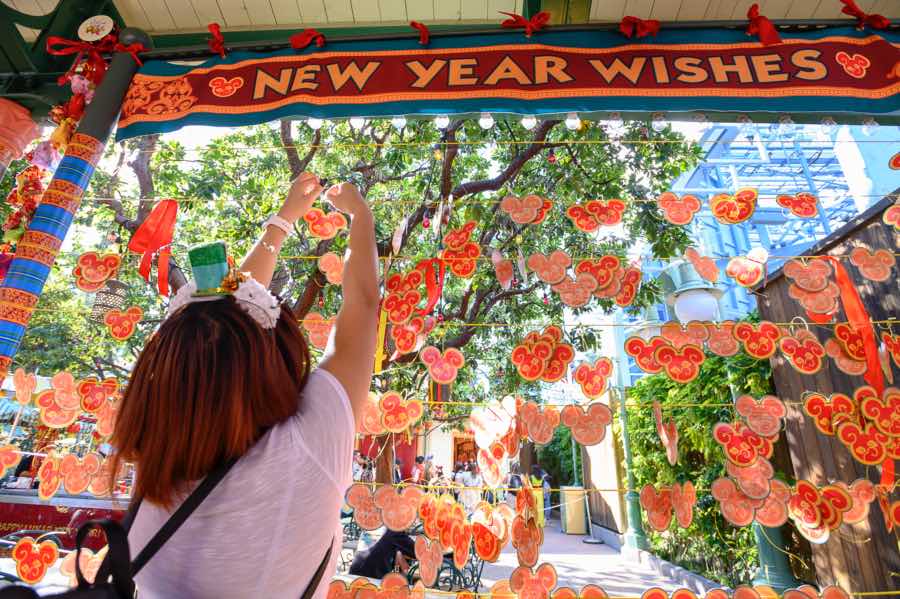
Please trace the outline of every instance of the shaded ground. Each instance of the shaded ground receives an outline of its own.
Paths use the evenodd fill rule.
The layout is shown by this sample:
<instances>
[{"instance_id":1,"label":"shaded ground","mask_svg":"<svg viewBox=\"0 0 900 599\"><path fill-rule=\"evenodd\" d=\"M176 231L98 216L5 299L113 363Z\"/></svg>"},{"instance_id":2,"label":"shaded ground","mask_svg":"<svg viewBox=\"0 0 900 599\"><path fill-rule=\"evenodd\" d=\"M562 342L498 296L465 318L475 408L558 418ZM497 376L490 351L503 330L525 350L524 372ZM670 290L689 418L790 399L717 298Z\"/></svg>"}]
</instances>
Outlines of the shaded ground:
<instances>
[{"instance_id":1,"label":"shaded ground","mask_svg":"<svg viewBox=\"0 0 900 599\"><path fill-rule=\"evenodd\" d=\"M568 586L578 591L586 584L594 584L603 588L610 597L639 596L650 587L658 586L669 592L683 586L632 560L606 545L584 544L580 535L568 535L561 532L559 519L550 521L545 529L545 538L540 554L540 563L548 562L555 566L559 579L558 586ZM518 565L515 551L510 545L505 548L497 563L486 564L482 577L483 584L488 587L498 580L507 578Z\"/></svg>"}]
</instances>

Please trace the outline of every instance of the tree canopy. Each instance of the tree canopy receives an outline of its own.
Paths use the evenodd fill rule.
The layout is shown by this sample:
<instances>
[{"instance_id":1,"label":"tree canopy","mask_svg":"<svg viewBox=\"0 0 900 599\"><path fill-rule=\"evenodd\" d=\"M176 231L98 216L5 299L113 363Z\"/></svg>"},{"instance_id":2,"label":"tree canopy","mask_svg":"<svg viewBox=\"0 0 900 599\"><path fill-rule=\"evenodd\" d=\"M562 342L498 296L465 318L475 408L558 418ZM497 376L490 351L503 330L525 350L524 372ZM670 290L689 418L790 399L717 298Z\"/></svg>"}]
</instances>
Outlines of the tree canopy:
<instances>
[{"instance_id":1,"label":"tree canopy","mask_svg":"<svg viewBox=\"0 0 900 599\"><path fill-rule=\"evenodd\" d=\"M574 132L555 120L540 121L531 131L510 120L484 131L475 120L454 120L443 131L429 121L416 120L397 130L389 120L372 120L356 130L346 122L327 122L318 130L290 121L226 132L200 148L187 148L179 142L151 136L108 147L76 219L70 250L61 253L17 357L18 365L45 373L68 368L80 374L123 375L163 314L165 301L136 274L139 255L128 255L118 278L129 285L129 305L142 306L145 316L136 335L123 344L113 341L102 326L88 321L93 298L76 290L71 272L78 253L88 250L127 252L127 240L159 198L175 197L181 203L172 254L184 267L187 247L220 238L239 258L259 236L261 223L279 207L291 178L308 169L332 183L349 180L359 185L375 213L380 254L389 274L411 269L419 260L439 255L445 231L475 220L473 239L483 248L476 273L466 280L449 273L435 314L440 322L428 339L435 346L464 348L467 361L454 387L454 401L483 400L488 392L492 398L515 392L536 396L540 383L524 384L509 363L510 350L528 331L562 321L566 306L541 281L517 273L510 289L501 288L489 259L494 249L515 262L518 256L563 249L575 258L611 254L625 258L635 245L645 243L645 257L666 258L680 254L690 241L685 229L667 223L654 202L634 201L653 199L699 158L699 148L668 128L660 133L636 122L613 134L606 126L586 122ZM330 318L341 304L340 287L328 283L315 258L329 251L342 255L347 239L315 240L301 222L285 244L281 261L291 278L281 293L301 318L312 310ZM573 203L618 197L628 202L623 226L592 236L575 229L563 213ZM376 382L377 391L423 392L427 375L413 353L388 363ZM544 224L518 226L498 206L503 196L537 194L555 202ZM566 331L577 350L597 350L597 338L590 328ZM646 279L631 309L639 309L658 300L659 288ZM612 300L596 300L574 312L614 308ZM392 257L394 234L400 245ZM471 326L498 323L509 326Z\"/></svg>"}]
</instances>

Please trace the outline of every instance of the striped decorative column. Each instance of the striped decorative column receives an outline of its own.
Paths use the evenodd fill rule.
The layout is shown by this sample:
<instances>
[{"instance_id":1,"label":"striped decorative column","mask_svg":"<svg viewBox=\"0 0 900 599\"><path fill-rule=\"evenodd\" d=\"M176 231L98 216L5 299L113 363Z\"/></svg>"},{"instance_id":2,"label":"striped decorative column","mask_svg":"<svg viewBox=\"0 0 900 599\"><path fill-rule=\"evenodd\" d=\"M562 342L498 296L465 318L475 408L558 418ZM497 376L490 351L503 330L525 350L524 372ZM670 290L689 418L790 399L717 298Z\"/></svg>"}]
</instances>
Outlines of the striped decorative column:
<instances>
[{"instance_id":1,"label":"striped decorative column","mask_svg":"<svg viewBox=\"0 0 900 599\"><path fill-rule=\"evenodd\" d=\"M8 373L61 245L66 235L119 113L124 96L138 67L132 56L126 53L118 53L113 58L106 74L69 145L26 231L17 245L17 250L6 277L0 287L0 381ZM147 48L151 47L150 39L142 30L124 29L119 38L122 44L142 43Z\"/></svg>"}]
</instances>

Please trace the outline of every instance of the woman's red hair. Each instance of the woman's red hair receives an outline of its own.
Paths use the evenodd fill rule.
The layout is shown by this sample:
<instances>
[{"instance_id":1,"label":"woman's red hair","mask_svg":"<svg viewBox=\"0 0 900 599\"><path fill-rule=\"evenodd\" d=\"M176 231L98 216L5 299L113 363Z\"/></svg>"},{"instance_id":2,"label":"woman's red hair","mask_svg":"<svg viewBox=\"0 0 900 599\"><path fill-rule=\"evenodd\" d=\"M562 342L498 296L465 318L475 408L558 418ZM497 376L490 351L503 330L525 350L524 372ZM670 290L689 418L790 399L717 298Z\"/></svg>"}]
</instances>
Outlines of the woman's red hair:
<instances>
[{"instance_id":1,"label":"woman's red hair","mask_svg":"<svg viewBox=\"0 0 900 599\"><path fill-rule=\"evenodd\" d=\"M169 506L185 491L185 483L202 479L218 462L245 454L266 429L295 414L309 373L310 361L307 344L296 319L289 308L283 307L276 328L264 330L229 296L221 300L189 304L165 320L148 342L138 359L122 398L111 443L116 450L110 472L117 473L123 461L133 462L137 470L133 496Z\"/></svg>"}]
</instances>

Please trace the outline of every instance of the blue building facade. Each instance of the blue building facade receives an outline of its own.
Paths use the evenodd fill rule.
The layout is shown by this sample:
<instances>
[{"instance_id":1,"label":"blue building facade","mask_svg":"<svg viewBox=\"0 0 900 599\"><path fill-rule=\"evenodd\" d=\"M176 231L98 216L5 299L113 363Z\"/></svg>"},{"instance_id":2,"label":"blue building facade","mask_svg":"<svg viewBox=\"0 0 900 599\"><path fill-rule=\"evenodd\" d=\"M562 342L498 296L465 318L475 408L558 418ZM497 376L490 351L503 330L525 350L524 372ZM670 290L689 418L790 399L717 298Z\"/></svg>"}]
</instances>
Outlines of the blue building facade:
<instances>
[{"instance_id":1,"label":"blue building facade","mask_svg":"<svg viewBox=\"0 0 900 599\"><path fill-rule=\"evenodd\" d=\"M719 307L719 319L738 319L756 308L756 301L749 292L724 275L724 267L731 256L744 255L753 248L765 248L769 254L768 269L775 270L787 257L803 255L806 250L882 198L900 189L900 171L889 169L888 159L900 146L900 132L897 127L796 125L788 121L771 124L716 124L709 127L698 142L704 151L704 158L699 165L684 174L671 184L670 189L679 195L693 194L703 202L704 209L694 217L691 234L702 254L716 259L722 273L717 286L722 292ZM759 200L756 211L748 221L739 225L727 225L717 222L708 209L708 200L716 194L729 193L748 187L758 190ZM796 217L775 202L777 195L795 195L800 192L810 192L820 200L818 217L806 219ZM618 313L615 320L620 323L676 320L672 306L660 304L640 315ZM643 374L621 348L629 329L618 326L619 365L627 374L621 384L629 385ZM670 264L645 262L645 277L655 278Z\"/></svg>"}]
</instances>

